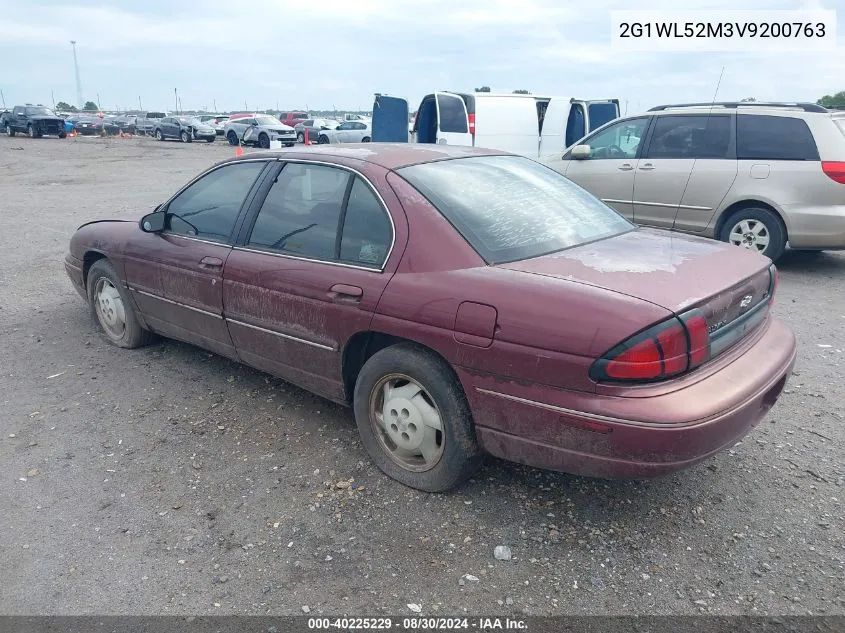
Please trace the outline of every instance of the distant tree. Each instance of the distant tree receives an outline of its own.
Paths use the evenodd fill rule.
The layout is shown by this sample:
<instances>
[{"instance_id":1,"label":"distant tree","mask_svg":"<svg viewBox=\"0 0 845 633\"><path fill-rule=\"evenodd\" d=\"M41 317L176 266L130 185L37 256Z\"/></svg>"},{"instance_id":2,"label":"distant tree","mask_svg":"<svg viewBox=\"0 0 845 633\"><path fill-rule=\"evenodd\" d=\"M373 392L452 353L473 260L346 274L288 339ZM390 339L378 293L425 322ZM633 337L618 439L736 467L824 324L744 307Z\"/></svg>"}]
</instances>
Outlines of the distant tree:
<instances>
[{"instance_id":1,"label":"distant tree","mask_svg":"<svg viewBox=\"0 0 845 633\"><path fill-rule=\"evenodd\" d=\"M63 101L61 101L56 104L56 109L62 111L66 111L73 112L78 111L76 107L67 103Z\"/></svg>"},{"instance_id":2,"label":"distant tree","mask_svg":"<svg viewBox=\"0 0 845 633\"><path fill-rule=\"evenodd\" d=\"M817 104L828 108L845 106L845 91L841 91L832 95L826 95L817 101Z\"/></svg>"},{"instance_id":3,"label":"distant tree","mask_svg":"<svg viewBox=\"0 0 845 633\"><path fill-rule=\"evenodd\" d=\"M513 94L531 94L530 91L529 91L525 89L519 89L517 90L513 90Z\"/></svg>"},{"instance_id":4,"label":"distant tree","mask_svg":"<svg viewBox=\"0 0 845 633\"><path fill-rule=\"evenodd\" d=\"M741 98L740 102L755 102L757 101L756 98L752 97L747 97L742 99Z\"/></svg>"},{"instance_id":5,"label":"distant tree","mask_svg":"<svg viewBox=\"0 0 845 633\"><path fill-rule=\"evenodd\" d=\"M95 103L94 102L89 100L85 104L83 109L87 111L97 111L99 110L99 106Z\"/></svg>"},{"instance_id":6,"label":"distant tree","mask_svg":"<svg viewBox=\"0 0 845 633\"><path fill-rule=\"evenodd\" d=\"M491 92L491 90L489 86L483 86L479 88L474 88L475 92L483 92L487 93Z\"/></svg>"}]
</instances>

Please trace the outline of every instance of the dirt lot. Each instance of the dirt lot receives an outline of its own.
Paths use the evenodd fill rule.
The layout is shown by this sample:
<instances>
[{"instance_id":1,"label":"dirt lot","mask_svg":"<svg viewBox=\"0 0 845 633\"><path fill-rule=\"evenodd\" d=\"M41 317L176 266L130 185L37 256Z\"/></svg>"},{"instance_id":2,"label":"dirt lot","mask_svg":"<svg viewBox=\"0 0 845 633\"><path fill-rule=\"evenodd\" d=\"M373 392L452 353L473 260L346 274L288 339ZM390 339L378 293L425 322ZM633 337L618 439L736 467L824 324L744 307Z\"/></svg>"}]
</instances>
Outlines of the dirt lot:
<instances>
[{"instance_id":1,"label":"dirt lot","mask_svg":"<svg viewBox=\"0 0 845 633\"><path fill-rule=\"evenodd\" d=\"M266 375L179 343L165 342L131 352L107 345L63 273L62 261L71 232L84 220L152 207L205 166L233 152L224 143L183 145L142 139L32 139L0 137L0 337L0 567L4 574L0 614L304 613L410 614L408 603L421 604L423 614L497 613L838 614L845 612L845 423L845 292L845 254L788 254L782 261L777 313L796 330L801 348L795 374L771 417L735 448L687 472L652 482L606 482L544 472L491 460L478 476L452 495L427 495L404 488L372 467L357 437L352 413ZM497 562L492 551L500 543L512 547L513 561Z\"/></svg>"}]
</instances>

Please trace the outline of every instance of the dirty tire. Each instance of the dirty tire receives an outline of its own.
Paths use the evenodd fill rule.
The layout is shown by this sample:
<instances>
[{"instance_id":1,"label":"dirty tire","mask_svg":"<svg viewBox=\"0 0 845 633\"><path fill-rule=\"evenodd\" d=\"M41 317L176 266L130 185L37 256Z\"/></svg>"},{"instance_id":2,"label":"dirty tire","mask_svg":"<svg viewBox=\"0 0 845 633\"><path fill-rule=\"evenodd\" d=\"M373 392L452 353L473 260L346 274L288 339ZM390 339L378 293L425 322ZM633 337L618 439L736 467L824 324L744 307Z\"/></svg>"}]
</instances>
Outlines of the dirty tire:
<instances>
[{"instance_id":1,"label":"dirty tire","mask_svg":"<svg viewBox=\"0 0 845 633\"><path fill-rule=\"evenodd\" d=\"M269 136L265 133L261 133L258 138L258 144L260 148L267 149L270 147L270 140Z\"/></svg>"},{"instance_id":2,"label":"dirty tire","mask_svg":"<svg viewBox=\"0 0 845 633\"><path fill-rule=\"evenodd\" d=\"M361 142L363 143L367 143L371 142L371 138L369 137L364 137Z\"/></svg>"},{"instance_id":3,"label":"dirty tire","mask_svg":"<svg viewBox=\"0 0 845 633\"><path fill-rule=\"evenodd\" d=\"M787 239L785 228L776 213L768 209L759 207L748 207L732 213L723 226L719 237L722 241L733 243L731 234L738 225L743 222L748 222L755 225L762 224L764 232L768 237L768 243L764 249L757 251L774 261L778 260L785 250ZM757 250L752 247L751 250Z\"/></svg>"},{"instance_id":4,"label":"dirty tire","mask_svg":"<svg viewBox=\"0 0 845 633\"><path fill-rule=\"evenodd\" d=\"M303 144L305 140L304 133L300 132L297 136L297 142L301 144Z\"/></svg>"},{"instance_id":5,"label":"dirty tire","mask_svg":"<svg viewBox=\"0 0 845 633\"><path fill-rule=\"evenodd\" d=\"M6 125L6 132L9 137L14 137L16 133L11 127L10 125Z\"/></svg>"},{"instance_id":6,"label":"dirty tire","mask_svg":"<svg viewBox=\"0 0 845 633\"><path fill-rule=\"evenodd\" d=\"M38 134L37 133L34 129L32 125L28 125L27 128L27 133L30 138L37 138Z\"/></svg>"},{"instance_id":7,"label":"dirty tire","mask_svg":"<svg viewBox=\"0 0 845 633\"><path fill-rule=\"evenodd\" d=\"M181 142L185 143L189 143L193 140L191 136L187 133L188 132L183 130L180 134L180 138Z\"/></svg>"},{"instance_id":8,"label":"dirty tire","mask_svg":"<svg viewBox=\"0 0 845 633\"><path fill-rule=\"evenodd\" d=\"M442 359L424 348L412 343L401 343L378 351L365 363L358 376L355 387L353 407L361 440L374 463L387 475L407 486L429 492L441 492L453 488L474 474L483 462L483 453L477 443L470 409L458 379L451 367ZM417 471L405 467L392 457L377 428L378 422L371 417L372 409L371 404L377 396L380 384L385 378L395 374L404 375L420 385L433 402L439 414L442 427L442 451L437 462L429 470Z\"/></svg>"},{"instance_id":9,"label":"dirty tire","mask_svg":"<svg viewBox=\"0 0 845 633\"><path fill-rule=\"evenodd\" d=\"M58 135L59 139L64 139L67 137L67 133L65 132L60 132Z\"/></svg>"},{"instance_id":10,"label":"dirty tire","mask_svg":"<svg viewBox=\"0 0 845 633\"><path fill-rule=\"evenodd\" d=\"M151 342L154 336L151 332L141 327L134 313L130 299L127 292L108 259L100 259L93 264L87 274L86 285L91 312L103 335L110 343L122 348L135 348L143 346ZM98 308L98 293L103 287L113 291L112 305L119 299L122 306L124 328L120 334L107 325Z\"/></svg>"},{"instance_id":11,"label":"dirty tire","mask_svg":"<svg viewBox=\"0 0 845 633\"><path fill-rule=\"evenodd\" d=\"M238 145L238 138L235 132L230 130L227 134L227 140L231 146L235 146Z\"/></svg>"},{"instance_id":12,"label":"dirty tire","mask_svg":"<svg viewBox=\"0 0 845 633\"><path fill-rule=\"evenodd\" d=\"M321 134L318 138L318 144L329 144L329 140L327 136Z\"/></svg>"},{"instance_id":13,"label":"dirty tire","mask_svg":"<svg viewBox=\"0 0 845 633\"><path fill-rule=\"evenodd\" d=\"M157 129L155 132L155 138L159 141L164 141L164 137L160 129Z\"/></svg>"}]
</instances>

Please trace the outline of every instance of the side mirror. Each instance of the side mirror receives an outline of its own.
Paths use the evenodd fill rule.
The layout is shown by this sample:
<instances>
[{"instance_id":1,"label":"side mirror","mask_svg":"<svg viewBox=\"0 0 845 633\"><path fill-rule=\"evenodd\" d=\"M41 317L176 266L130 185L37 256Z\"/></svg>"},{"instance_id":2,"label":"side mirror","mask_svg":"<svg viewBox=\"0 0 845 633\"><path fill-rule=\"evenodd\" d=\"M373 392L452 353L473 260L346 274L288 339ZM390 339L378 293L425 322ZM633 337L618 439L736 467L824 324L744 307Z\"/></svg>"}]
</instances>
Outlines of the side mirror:
<instances>
[{"instance_id":1,"label":"side mirror","mask_svg":"<svg viewBox=\"0 0 845 633\"><path fill-rule=\"evenodd\" d=\"M258 125L257 121L253 120L251 123L252 126L258 126Z\"/></svg>"},{"instance_id":2,"label":"side mirror","mask_svg":"<svg viewBox=\"0 0 845 633\"><path fill-rule=\"evenodd\" d=\"M571 157L577 160L581 160L590 158L591 154L591 146L584 144L574 146L571 151Z\"/></svg>"},{"instance_id":3,"label":"side mirror","mask_svg":"<svg viewBox=\"0 0 845 633\"><path fill-rule=\"evenodd\" d=\"M158 233L164 230L165 220L165 216L166 214L158 210L161 205L158 206L154 212L146 215L140 220L140 227L142 231L149 233Z\"/></svg>"}]
</instances>

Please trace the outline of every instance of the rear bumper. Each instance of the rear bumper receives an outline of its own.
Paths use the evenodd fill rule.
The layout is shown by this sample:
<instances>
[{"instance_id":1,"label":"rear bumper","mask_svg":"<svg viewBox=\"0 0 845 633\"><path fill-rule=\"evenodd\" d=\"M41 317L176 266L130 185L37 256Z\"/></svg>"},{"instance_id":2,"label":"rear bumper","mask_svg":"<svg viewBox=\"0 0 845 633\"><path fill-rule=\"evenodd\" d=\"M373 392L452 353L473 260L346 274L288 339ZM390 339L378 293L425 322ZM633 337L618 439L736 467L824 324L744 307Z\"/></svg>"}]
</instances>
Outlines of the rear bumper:
<instances>
[{"instance_id":1,"label":"rear bumper","mask_svg":"<svg viewBox=\"0 0 845 633\"><path fill-rule=\"evenodd\" d=\"M814 207L785 205L783 210L787 225L790 248L803 249L823 249L836 250L845 249L845 204ZM839 185L842 189L842 199L845 200L845 186Z\"/></svg>"},{"instance_id":2,"label":"rear bumper","mask_svg":"<svg viewBox=\"0 0 845 633\"><path fill-rule=\"evenodd\" d=\"M764 331L734 359L702 379L677 389L642 397L592 395L589 410L567 406L572 393L548 387L530 386L481 378L459 370L476 422L476 432L482 447L491 454L512 461L542 468L593 477L631 479L659 476L685 468L702 461L737 442L762 420L781 394L796 359L796 345L793 333L777 320L763 325ZM648 411L653 411L654 421L647 419Z\"/></svg>"}]
</instances>

